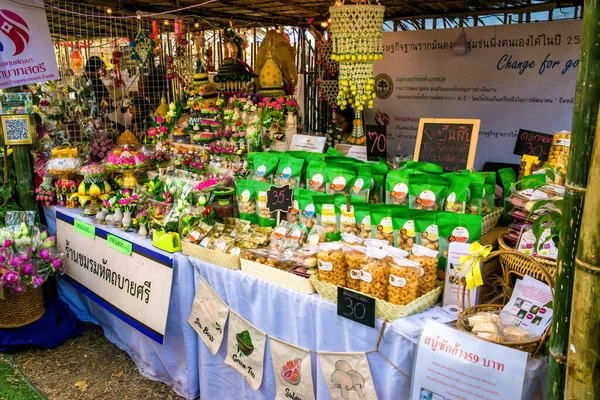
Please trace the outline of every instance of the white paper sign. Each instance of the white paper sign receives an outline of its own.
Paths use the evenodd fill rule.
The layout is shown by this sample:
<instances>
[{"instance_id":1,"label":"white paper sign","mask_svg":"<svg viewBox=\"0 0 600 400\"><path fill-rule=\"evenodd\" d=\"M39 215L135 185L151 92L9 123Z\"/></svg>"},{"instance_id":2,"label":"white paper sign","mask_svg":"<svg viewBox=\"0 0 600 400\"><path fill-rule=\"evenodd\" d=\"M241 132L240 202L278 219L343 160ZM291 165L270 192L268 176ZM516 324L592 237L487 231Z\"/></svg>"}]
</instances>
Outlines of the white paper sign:
<instances>
[{"instance_id":1,"label":"white paper sign","mask_svg":"<svg viewBox=\"0 0 600 400\"><path fill-rule=\"evenodd\" d=\"M528 353L485 341L442 324L428 320L425 324L419 343L412 376L411 400L455 399L474 400L518 400L522 397Z\"/></svg>"},{"instance_id":2,"label":"white paper sign","mask_svg":"<svg viewBox=\"0 0 600 400\"><path fill-rule=\"evenodd\" d=\"M266 335L235 313L231 311L229 319L227 352L225 364L229 365L239 372L246 380L253 390L257 390L261 386L264 369L264 355L266 339Z\"/></svg>"},{"instance_id":3,"label":"white paper sign","mask_svg":"<svg viewBox=\"0 0 600 400\"><path fill-rule=\"evenodd\" d=\"M377 400L377 396L371 375L368 360L365 353L327 353L319 352L320 366L332 400Z\"/></svg>"},{"instance_id":4,"label":"white paper sign","mask_svg":"<svg viewBox=\"0 0 600 400\"><path fill-rule=\"evenodd\" d=\"M375 87L377 97L374 101L374 109L365 109L365 120L367 124L379 123L387 126L388 151L397 151L397 155L413 155L419 118L472 118L481 120L474 168L479 171L486 161L505 162L519 164L520 156L512 154L519 131L522 127L540 132L552 132L571 129L577 71L581 42L582 20L472 27L464 29L468 50L463 56L457 56L452 49L452 43L458 40L462 28L389 32L383 34L383 59L374 63Z\"/></svg>"},{"instance_id":5,"label":"white paper sign","mask_svg":"<svg viewBox=\"0 0 600 400\"><path fill-rule=\"evenodd\" d=\"M522 279L518 279L516 283L510 300L501 312L500 316L502 317L504 323L520 327L530 332L539 337L545 331L553 316L553 310L545 306L552 301L552 295L549 286L527 275Z\"/></svg>"},{"instance_id":6,"label":"white paper sign","mask_svg":"<svg viewBox=\"0 0 600 400\"><path fill-rule=\"evenodd\" d=\"M60 251L65 253L66 276L68 281L106 309L151 338L161 343L165 333L169 308L173 270L172 259L157 261L161 258L149 249L147 257L134 251L129 258L107 245L100 228L96 227L96 238L92 239L74 231L73 224L65 221L70 219L57 211L57 241Z\"/></svg>"},{"instance_id":7,"label":"white paper sign","mask_svg":"<svg viewBox=\"0 0 600 400\"><path fill-rule=\"evenodd\" d=\"M458 284L456 275L455 266L460 265L459 261L461 256L469 255L469 250L471 243L465 243L451 242L449 245L446 268L444 292L443 303L444 306L451 305L457 305L457 299L459 299L462 304L462 296L464 284L461 287L460 298L458 292ZM467 306L469 304L474 305L478 304L480 288L478 287L469 291L465 289L465 296L464 301ZM483 275L483 263L480 267ZM470 304L468 301L467 297L470 297Z\"/></svg>"},{"instance_id":8,"label":"white paper sign","mask_svg":"<svg viewBox=\"0 0 600 400\"><path fill-rule=\"evenodd\" d=\"M310 351L306 350L275 339L270 337L270 345L273 370L275 375L276 391L276 400L312 400L315 398L312 378L311 361Z\"/></svg>"},{"instance_id":9,"label":"white paper sign","mask_svg":"<svg viewBox=\"0 0 600 400\"><path fill-rule=\"evenodd\" d=\"M17 2L4 1L0 5L0 89L59 79L59 73L44 7L32 0L21 0Z\"/></svg>"},{"instance_id":10,"label":"white paper sign","mask_svg":"<svg viewBox=\"0 0 600 400\"><path fill-rule=\"evenodd\" d=\"M309 135L293 134L291 144L289 150L301 150L311 152L322 153L324 150L327 138L323 136L313 136Z\"/></svg>"},{"instance_id":11,"label":"white paper sign","mask_svg":"<svg viewBox=\"0 0 600 400\"><path fill-rule=\"evenodd\" d=\"M229 313L229 308L207 283L204 278L200 277L200 281L197 288L191 313L188 322L193 328L208 347L213 355L217 353L224 337L225 324Z\"/></svg>"},{"instance_id":12,"label":"white paper sign","mask_svg":"<svg viewBox=\"0 0 600 400\"><path fill-rule=\"evenodd\" d=\"M334 148L349 157L354 158L358 160L364 161L368 161L367 156L367 151L366 146L353 145L337 144Z\"/></svg>"}]
</instances>

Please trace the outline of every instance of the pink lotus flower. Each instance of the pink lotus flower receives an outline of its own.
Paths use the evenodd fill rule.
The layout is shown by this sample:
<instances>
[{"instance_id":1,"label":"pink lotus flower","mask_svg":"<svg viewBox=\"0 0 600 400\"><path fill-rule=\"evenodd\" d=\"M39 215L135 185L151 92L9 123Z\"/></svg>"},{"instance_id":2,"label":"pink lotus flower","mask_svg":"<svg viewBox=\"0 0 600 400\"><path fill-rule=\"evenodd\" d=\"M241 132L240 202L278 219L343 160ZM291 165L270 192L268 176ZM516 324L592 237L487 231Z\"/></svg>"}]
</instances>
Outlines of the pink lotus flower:
<instances>
[{"instance_id":1,"label":"pink lotus flower","mask_svg":"<svg viewBox=\"0 0 600 400\"><path fill-rule=\"evenodd\" d=\"M43 279L38 275L37 275L33 277L32 282L32 286L33 288L37 288L41 286L43 283Z\"/></svg>"},{"instance_id":2,"label":"pink lotus flower","mask_svg":"<svg viewBox=\"0 0 600 400\"><path fill-rule=\"evenodd\" d=\"M280 111L282 110L282 108L281 104L277 104L273 107L277 110Z\"/></svg>"},{"instance_id":3,"label":"pink lotus flower","mask_svg":"<svg viewBox=\"0 0 600 400\"><path fill-rule=\"evenodd\" d=\"M159 129L160 132L164 134L165 133L167 132L167 127L165 126L160 126Z\"/></svg>"},{"instance_id":4,"label":"pink lotus flower","mask_svg":"<svg viewBox=\"0 0 600 400\"><path fill-rule=\"evenodd\" d=\"M20 280L19 274L17 272L9 270L3 275L2 280L3 284L8 287L17 285Z\"/></svg>"},{"instance_id":5,"label":"pink lotus flower","mask_svg":"<svg viewBox=\"0 0 600 400\"><path fill-rule=\"evenodd\" d=\"M158 115L156 118L156 122L159 124L162 124L164 120L162 116Z\"/></svg>"},{"instance_id":6,"label":"pink lotus flower","mask_svg":"<svg viewBox=\"0 0 600 400\"><path fill-rule=\"evenodd\" d=\"M38 255L41 259L45 260L48 260L50 256L50 253L48 249L44 249L38 253Z\"/></svg>"},{"instance_id":7,"label":"pink lotus flower","mask_svg":"<svg viewBox=\"0 0 600 400\"><path fill-rule=\"evenodd\" d=\"M22 292L23 288L23 286L22 285L18 285L14 287L13 290L15 293L19 293Z\"/></svg>"},{"instance_id":8,"label":"pink lotus flower","mask_svg":"<svg viewBox=\"0 0 600 400\"><path fill-rule=\"evenodd\" d=\"M34 264L29 263L24 265L21 271L26 275L32 275L35 273L35 269L33 265Z\"/></svg>"},{"instance_id":9,"label":"pink lotus flower","mask_svg":"<svg viewBox=\"0 0 600 400\"><path fill-rule=\"evenodd\" d=\"M282 104L284 103L285 99L283 98L278 98L277 101L277 103Z\"/></svg>"},{"instance_id":10,"label":"pink lotus flower","mask_svg":"<svg viewBox=\"0 0 600 400\"><path fill-rule=\"evenodd\" d=\"M8 239L4 241L3 248L7 248L11 246L12 246L12 240Z\"/></svg>"},{"instance_id":11,"label":"pink lotus flower","mask_svg":"<svg viewBox=\"0 0 600 400\"><path fill-rule=\"evenodd\" d=\"M156 137L158 134L158 130L155 128L150 128L147 133L148 136L151 137Z\"/></svg>"},{"instance_id":12,"label":"pink lotus flower","mask_svg":"<svg viewBox=\"0 0 600 400\"><path fill-rule=\"evenodd\" d=\"M54 259L53 261L52 259L51 265L54 270L54 271L58 271L60 269L62 265L62 261L59 259Z\"/></svg>"}]
</instances>

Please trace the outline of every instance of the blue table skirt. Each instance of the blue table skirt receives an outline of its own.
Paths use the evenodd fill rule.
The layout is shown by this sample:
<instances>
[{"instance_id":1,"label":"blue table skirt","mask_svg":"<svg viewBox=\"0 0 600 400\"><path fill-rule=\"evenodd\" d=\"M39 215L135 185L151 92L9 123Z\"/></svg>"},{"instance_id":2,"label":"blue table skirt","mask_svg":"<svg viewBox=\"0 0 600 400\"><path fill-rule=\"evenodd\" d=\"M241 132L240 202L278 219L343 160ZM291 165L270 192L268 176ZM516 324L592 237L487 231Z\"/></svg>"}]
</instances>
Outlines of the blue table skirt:
<instances>
[{"instance_id":1,"label":"blue table skirt","mask_svg":"<svg viewBox=\"0 0 600 400\"><path fill-rule=\"evenodd\" d=\"M224 364L226 345L226 338L215 357L187 323L200 274L202 275L221 298L236 312L267 334L306 349L335 352L368 352L374 350L382 323L381 319L376 319L376 329L370 328L338 316L335 304L323 300L315 294L310 295L290 290L254 277L176 253L172 293L164 345L157 344L106 311L64 281L59 279L59 292L62 300L66 302L80 319L100 324L109 340L130 354L144 376L167 383L179 394L187 398L193 398L201 394L202 400L274 399L275 385L268 341L265 353L265 368L263 382L258 391L253 391L246 382L234 369ZM410 382L376 353L367 355L379 399L408 399L410 391ZM407 375L411 377L416 345L395 331L393 324L388 324L380 346L380 351ZM543 399L547 369L544 357L529 361L525 383L525 399ZM316 355L312 354L313 378L318 399L330 399ZM55 229L55 213L53 208L45 208L49 229ZM132 235L126 239L143 242ZM150 240L142 243L150 248ZM79 211L65 210L73 214ZM128 235L114 230L121 235Z\"/></svg>"},{"instance_id":2,"label":"blue table skirt","mask_svg":"<svg viewBox=\"0 0 600 400\"><path fill-rule=\"evenodd\" d=\"M197 335L187 322L191 309L195 293L193 268L187 257L180 253L164 255L174 256L173 282L164 344L160 345L127 324L100 306L62 279L58 279L59 296L75 313L80 320L102 325L106 338L130 355L143 375L151 379L161 381L171 386L176 393L187 399L193 399L199 396L197 352ZM44 210L50 232L56 232L56 208L66 214L81 218L79 209L72 209L45 207ZM116 229L107 228L102 227L109 232L156 251L161 251L153 247L149 239L141 240L138 235L125 233Z\"/></svg>"}]
</instances>

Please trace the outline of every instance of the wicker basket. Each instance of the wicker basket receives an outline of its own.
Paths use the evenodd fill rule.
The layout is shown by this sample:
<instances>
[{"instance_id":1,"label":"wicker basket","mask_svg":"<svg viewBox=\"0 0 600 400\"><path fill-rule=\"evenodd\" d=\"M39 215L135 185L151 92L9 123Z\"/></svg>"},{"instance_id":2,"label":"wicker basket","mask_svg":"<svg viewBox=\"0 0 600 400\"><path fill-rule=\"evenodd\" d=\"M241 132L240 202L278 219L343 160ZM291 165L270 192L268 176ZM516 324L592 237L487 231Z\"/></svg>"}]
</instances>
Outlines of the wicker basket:
<instances>
[{"instance_id":1,"label":"wicker basket","mask_svg":"<svg viewBox=\"0 0 600 400\"><path fill-rule=\"evenodd\" d=\"M315 293L315 290L310 280L292 273L253 261L241 259L241 270L246 273L259 278L285 287L297 291L309 294Z\"/></svg>"},{"instance_id":2,"label":"wicker basket","mask_svg":"<svg viewBox=\"0 0 600 400\"><path fill-rule=\"evenodd\" d=\"M403 306L393 304L383 300L375 298L375 315L389 321L415 314L420 313L434 306L442 292L443 288L443 282L438 282L437 287L426 294L418 298L407 305ZM320 297L331 302L337 303L337 296L338 286L327 282L320 281L316 275L311 275L310 280Z\"/></svg>"},{"instance_id":3,"label":"wicker basket","mask_svg":"<svg viewBox=\"0 0 600 400\"><path fill-rule=\"evenodd\" d=\"M550 287L553 299L554 299L554 281L546 267L539 262L539 260L513 250L501 250L490 253L486 262L496 257L500 257L500 262L503 267L505 279L509 282L510 273L522 277L525 275L514 271L508 271L503 262L503 257L510 257L511 260L518 258L524 259L519 263L523 265L527 264L531 266L526 274L533 277L542 276L538 280L546 282ZM469 299L469 295L465 296L465 287L463 287L462 294L462 301L458 302L461 307L464 311L460 312L456 324L458 329L463 331L470 332L467 321L468 317L480 312L493 312L499 314L506 304L492 304L476 305L465 309L465 297ZM531 341L517 342L493 342L530 353L532 356L536 356L541 350L545 341L548 337L550 332L550 324L539 338ZM509 297L505 297L505 302L509 300ZM459 294L461 291L461 286L459 285Z\"/></svg>"},{"instance_id":4,"label":"wicker basket","mask_svg":"<svg viewBox=\"0 0 600 400\"><path fill-rule=\"evenodd\" d=\"M5 299L0 301L0 328L16 328L24 326L34 322L41 318L45 312L45 305L42 287L34 289L29 288L23 292L18 294L8 291L3 292Z\"/></svg>"},{"instance_id":5,"label":"wicker basket","mask_svg":"<svg viewBox=\"0 0 600 400\"><path fill-rule=\"evenodd\" d=\"M550 284L550 282L546 280L545 276L536 264L537 262L544 267L548 274L548 276L554 280L556 275L557 263L554 261L537 257L531 257L516 251L506 244L504 241L503 235L499 235L498 239L499 249L506 251L506 252L499 255L502 266L505 271L505 275L508 279L511 274L515 274L519 276L528 275L540 281Z\"/></svg>"},{"instance_id":6,"label":"wicker basket","mask_svg":"<svg viewBox=\"0 0 600 400\"><path fill-rule=\"evenodd\" d=\"M182 250L183 254L211 263L224 267L236 270L240 270L240 257L226 254L218 250L214 250L206 249L184 240L182 243Z\"/></svg>"},{"instance_id":7,"label":"wicker basket","mask_svg":"<svg viewBox=\"0 0 600 400\"><path fill-rule=\"evenodd\" d=\"M482 231L481 235L491 232L497 225L502 215L504 208L500 207L495 209L495 211L483 217L482 224Z\"/></svg>"}]
</instances>

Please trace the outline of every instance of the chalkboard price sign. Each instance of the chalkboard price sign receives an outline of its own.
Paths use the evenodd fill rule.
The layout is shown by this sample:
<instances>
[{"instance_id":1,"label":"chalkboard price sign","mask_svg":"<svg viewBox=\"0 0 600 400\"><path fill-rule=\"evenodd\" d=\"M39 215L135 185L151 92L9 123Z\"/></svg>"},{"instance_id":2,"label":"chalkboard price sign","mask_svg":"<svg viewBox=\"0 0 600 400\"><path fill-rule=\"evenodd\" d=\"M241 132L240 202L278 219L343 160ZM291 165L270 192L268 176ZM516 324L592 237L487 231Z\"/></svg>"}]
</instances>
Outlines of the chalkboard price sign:
<instances>
[{"instance_id":1,"label":"chalkboard price sign","mask_svg":"<svg viewBox=\"0 0 600 400\"><path fill-rule=\"evenodd\" d=\"M530 155L538 157L541 161L547 161L550 151L553 139L553 135L544 133L521 129L520 128L518 135L513 154L520 155Z\"/></svg>"},{"instance_id":2,"label":"chalkboard price sign","mask_svg":"<svg viewBox=\"0 0 600 400\"><path fill-rule=\"evenodd\" d=\"M281 187L273 186L270 187L267 192L267 207L268 211L272 213L278 211L284 212L288 212L292 205L292 188L288 185L286 185Z\"/></svg>"},{"instance_id":3,"label":"chalkboard price sign","mask_svg":"<svg viewBox=\"0 0 600 400\"><path fill-rule=\"evenodd\" d=\"M373 328L375 327L375 299L371 297L362 294L342 287L338 287L337 310L338 315Z\"/></svg>"},{"instance_id":4,"label":"chalkboard price sign","mask_svg":"<svg viewBox=\"0 0 600 400\"><path fill-rule=\"evenodd\" d=\"M366 131L367 139L366 143L367 147L367 157L368 161L377 161L381 158L385 160L386 158L387 146L386 127L379 125L366 125Z\"/></svg>"},{"instance_id":5,"label":"chalkboard price sign","mask_svg":"<svg viewBox=\"0 0 600 400\"><path fill-rule=\"evenodd\" d=\"M434 163L443 166L445 171L454 171L473 168L480 124L480 120L472 119L420 119L419 127L414 155L414 160Z\"/></svg>"}]
</instances>

